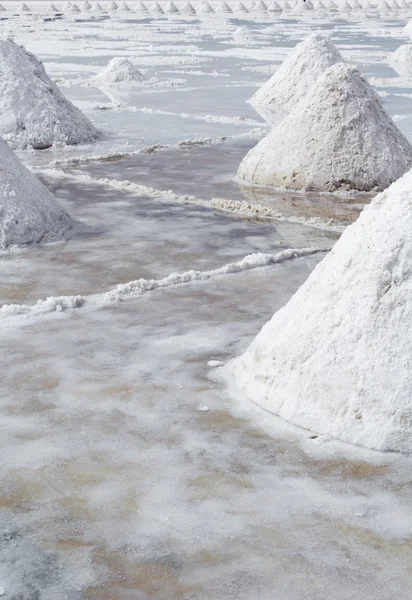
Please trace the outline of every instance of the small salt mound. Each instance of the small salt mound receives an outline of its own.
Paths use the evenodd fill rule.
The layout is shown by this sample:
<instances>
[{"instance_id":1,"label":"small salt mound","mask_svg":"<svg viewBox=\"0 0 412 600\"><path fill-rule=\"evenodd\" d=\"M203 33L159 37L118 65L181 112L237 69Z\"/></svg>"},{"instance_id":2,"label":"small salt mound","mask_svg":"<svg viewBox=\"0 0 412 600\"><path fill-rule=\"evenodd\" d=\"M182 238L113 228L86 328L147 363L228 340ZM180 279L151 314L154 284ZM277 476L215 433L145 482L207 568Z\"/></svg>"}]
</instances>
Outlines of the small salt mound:
<instances>
[{"instance_id":1,"label":"small salt mound","mask_svg":"<svg viewBox=\"0 0 412 600\"><path fill-rule=\"evenodd\" d=\"M198 10L199 13L209 14L213 14L216 12L208 2L202 2Z\"/></svg>"},{"instance_id":2,"label":"small salt mound","mask_svg":"<svg viewBox=\"0 0 412 600\"><path fill-rule=\"evenodd\" d=\"M389 56L389 63L400 75L408 77L412 77L412 45L410 44L399 46L399 48Z\"/></svg>"},{"instance_id":3,"label":"small salt mound","mask_svg":"<svg viewBox=\"0 0 412 600\"><path fill-rule=\"evenodd\" d=\"M117 57L112 59L102 71L92 79L92 83L100 87L112 87L121 84L131 84L145 80L145 78L139 70L126 58Z\"/></svg>"},{"instance_id":4,"label":"small salt mound","mask_svg":"<svg viewBox=\"0 0 412 600\"><path fill-rule=\"evenodd\" d=\"M359 0L352 0L350 3L351 6L353 10L362 10L363 7L362 6L358 1Z\"/></svg>"},{"instance_id":5,"label":"small salt mound","mask_svg":"<svg viewBox=\"0 0 412 600\"><path fill-rule=\"evenodd\" d=\"M152 12L158 14L164 14L164 12L162 8L159 4L160 3L156 2L155 3L152 7Z\"/></svg>"},{"instance_id":6,"label":"small salt mound","mask_svg":"<svg viewBox=\"0 0 412 600\"><path fill-rule=\"evenodd\" d=\"M313 34L296 46L273 76L255 93L251 100L255 104L266 106L280 106L288 110L304 97L312 85L325 69L338 62L343 60L340 54L328 37L317 34Z\"/></svg>"},{"instance_id":7,"label":"small salt mound","mask_svg":"<svg viewBox=\"0 0 412 600\"><path fill-rule=\"evenodd\" d=\"M30 8L25 4L21 4L19 8L19 12L31 12Z\"/></svg>"},{"instance_id":8,"label":"small salt mound","mask_svg":"<svg viewBox=\"0 0 412 600\"><path fill-rule=\"evenodd\" d=\"M12 245L21 245L33 243L44 243L57 241L62 239L65 233L71 226L71 219L51 194L32 173L28 170L8 147L6 143L0 137L0 248L5 248Z\"/></svg>"},{"instance_id":9,"label":"small salt mound","mask_svg":"<svg viewBox=\"0 0 412 600\"><path fill-rule=\"evenodd\" d=\"M412 319L412 248L410 232L412 228L412 173L409 172L373 200L354 224L345 231L331 252L315 269L304 284L291 299L263 328L244 355L229 364L239 386L246 391L250 398L265 409L298 426L354 444L384 451L412 452L412 375L410 365L412 346L410 327Z\"/></svg>"},{"instance_id":10,"label":"small salt mound","mask_svg":"<svg viewBox=\"0 0 412 600\"><path fill-rule=\"evenodd\" d=\"M180 10L181 13L189 15L193 15L197 13L196 12L193 6L190 2L185 2L182 6Z\"/></svg>"},{"instance_id":11,"label":"small salt mound","mask_svg":"<svg viewBox=\"0 0 412 600\"><path fill-rule=\"evenodd\" d=\"M236 29L232 37L236 40L244 41L251 40L253 37L250 33L247 27L243 26L245 27L240 27Z\"/></svg>"},{"instance_id":12,"label":"small salt mound","mask_svg":"<svg viewBox=\"0 0 412 600\"><path fill-rule=\"evenodd\" d=\"M5 12L6 10L1 4L0 7L0 12Z\"/></svg>"},{"instance_id":13,"label":"small salt mound","mask_svg":"<svg viewBox=\"0 0 412 600\"><path fill-rule=\"evenodd\" d=\"M292 10L293 13L299 13L304 12L313 11L313 6L311 3L307 2L298 2L294 8Z\"/></svg>"},{"instance_id":14,"label":"small salt mound","mask_svg":"<svg viewBox=\"0 0 412 600\"><path fill-rule=\"evenodd\" d=\"M224 13L231 13L233 12L229 5L223 0L218 6L217 8L217 12Z\"/></svg>"},{"instance_id":15,"label":"small salt mound","mask_svg":"<svg viewBox=\"0 0 412 600\"><path fill-rule=\"evenodd\" d=\"M107 9L107 10L112 11L117 11L118 7L117 3L113 0L108 4Z\"/></svg>"},{"instance_id":16,"label":"small salt mound","mask_svg":"<svg viewBox=\"0 0 412 600\"><path fill-rule=\"evenodd\" d=\"M75 144L89 142L95 139L98 133L88 118L81 113L69 100L65 98L56 85L48 76L42 63L33 55L10 40L0 42L0 103L2 108L0 120L0 133L12 146L22 148L30 146L36 149L45 149L55 144Z\"/></svg>"},{"instance_id":17,"label":"small salt mound","mask_svg":"<svg viewBox=\"0 0 412 600\"><path fill-rule=\"evenodd\" d=\"M349 3L345 1L339 6L338 11L341 13L347 13L351 12L352 8L349 4Z\"/></svg>"},{"instance_id":18,"label":"small salt mound","mask_svg":"<svg viewBox=\"0 0 412 600\"><path fill-rule=\"evenodd\" d=\"M172 14L178 14L179 12L179 10L175 4L170 0L166 5L165 9L165 13Z\"/></svg>"},{"instance_id":19,"label":"small salt mound","mask_svg":"<svg viewBox=\"0 0 412 600\"><path fill-rule=\"evenodd\" d=\"M407 2L404 1L406 0L398 0L398 4L401 10L406 10L410 8Z\"/></svg>"},{"instance_id":20,"label":"small salt mound","mask_svg":"<svg viewBox=\"0 0 412 600\"><path fill-rule=\"evenodd\" d=\"M391 12L392 10L388 3L384 0L378 5L378 10L381 12Z\"/></svg>"},{"instance_id":21,"label":"small salt mound","mask_svg":"<svg viewBox=\"0 0 412 600\"><path fill-rule=\"evenodd\" d=\"M80 7L83 12L87 12L91 10L91 4L87 1L89 0L85 0L81 5Z\"/></svg>"},{"instance_id":22,"label":"small salt mound","mask_svg":"<svg viewBox=\"0 0 412 600\"><path fill-rule=\"evenodd\" d=\"M274 12L281 13L282 11L282 7L275 1L274 1L269 4L268 9L269 12Z\"/></svg>"},{"instance_id":23,"label":"small salt mound","mask_svg":"<svg viewBox=\"0 0 412 600\"><path fill-rule=\"evenodd\" d=\"M50 4L52 5L49 5L46 12L50 13L55 14L59 12L57 8L56 8L54 4Z\"/></svg>"},{"instance_id":24,"label":"small salt mound","mask_svg":"<svg viewBox=\"0 0 412 600\"><path fill-rule=\"evenodd\" d=\"M251 150L242 162L238 174L240 178L259 185L303 190L332 191L343 189L366 191L385 188L412 167L412 147L386 113L378 96L354 66L338 63L326 70L312 87L309 92L280 125Z\"/></svg>"},{"instance_id":25,"label":"small salt mound","mask_svg":"<svg viewBox=\"0 0 412 600\"><path fill-rule=\"evenodd\" d=\"M239 2L234 8L234 12L239 12L248 13L249 11L246 7L242 2Z\"/></svg>"},{"instance_id":26,"label":"small salt mound","mask_svg":"<svg viewBox=\"0 0 412 600\"><path fill-rule=\"evenodd\" d=\"M256 11L261 12L267 12L268 8L264 1L262 0L261 0L256 4L255 9Z\"/></svg>"},{"instance_id":27,"label":"small salt mound","mask_svg":"<svg viewBox=\"0 0 412 600\"><path fill-rule=\"evenodd\" d=\"M80 9L79 8L76 4L72 4L69 10L69 12L76 13L80 13Z\"/></svg>"},{"instance_id":28,"label":"small salt mound","mask_svg":"<svg viewBox=\"0 0 412 600\"><path fill-rule=\"evenodd\" d=\"M91 12L103 12L103 9L99 2L97 2L93 4L91 8Z\"/></svg>"},{"instance_id":29,"label":"small salt mound","mask_svg":"<svg viewBox=\"0 0 412 600\"><path fill-rule=\"evenodd\" d=\"M118 10L119 12L126 11L126 12L131 10L130 9L128 5L124 2L122 2L119 6Z\"/></svg>"},{"instance_id":30,"label":"small salt mound","mask_svg":"<svg viewBox=\"0 0 412 600\"><path fill-rule=\"evenodd\" d=\"M135 8L136 13L137 12L144 13L149 13L149 11L145 4L142 2L138 2Z\"/></svg>"},{"instance_id":31,"label":"small salt mound","mask_svg":"<svg viewBox=\"0 0 412 600\"><path fill-rule=\"evenodd\" d=\"M67 12L70 8L72 4L71 2L67 2L67 3L63 5L62 10L63 12Z\"/></svg>"}]
</instances>

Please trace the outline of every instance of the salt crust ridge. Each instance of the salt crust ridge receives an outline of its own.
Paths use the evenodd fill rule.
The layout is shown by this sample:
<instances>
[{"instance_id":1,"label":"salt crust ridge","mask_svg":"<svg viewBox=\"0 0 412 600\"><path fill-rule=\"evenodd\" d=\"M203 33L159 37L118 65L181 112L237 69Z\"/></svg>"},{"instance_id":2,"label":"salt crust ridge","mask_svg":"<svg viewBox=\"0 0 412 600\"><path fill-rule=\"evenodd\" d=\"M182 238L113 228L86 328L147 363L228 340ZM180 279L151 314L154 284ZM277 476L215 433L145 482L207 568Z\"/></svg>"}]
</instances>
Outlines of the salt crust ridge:
<instances>
[{"instance_id":1,"label":"salt crust ridge","mask_svg":"<svg viewBox=\"0 0 412 600\"><path fill-rule=\"evenodd\" d=\"M282 122L249 152L240 165L238 174L240 178L259 185L301 190L332 191L341 189L367 191L383 189L403 175L412 165L412 147L386 112L378 96L355 67L341 63L332 66L323 73L308 94Z\"/></svg>"},{"instance_id":2,"label":"salt crust ridge","mask_svg":"<svg viewBox=\"0 0 412 600\"><path fill-rule=\"evenodd\" d=\"M252 104L260 104L266 106L278 106L290 111L308 92L311 86L326 69L334 64L343 60L339 52L328 37L317 34L311 34L302 42L297 45L274 74L254 95L251 100Z\"/></svg>"},{"instance_id":3,"label":"salt crust ridge","mask_svg":"<svg viewBox=\"0 0 412 600\"><path fill-rule=\"evenodd\" d=\"M267 410L298 426L348 442L383 451L412 452L412 375L410 365L412 343L409 328L412 317L412 246L410 232L412 225L412 172L409 172L376 197L354 224L345 231L330 253L315 269L304 284L286 305L266 324L245 353L229 364L229 371L235 376L238 386L245 390L252 400Z\"/></svg>"},{"instance_id":4,"label":"salt crust ridge","mask_svg":"<svg viewBox=\"0 0 412 600\"><path fill-rule=\"evenodd\" d=\"M128 298L137 297L153 291L179 285L187 284L199 281L206 281L215 277L238 273L247 270L269 266L297 258L309 256L326 251L324 249L312 248L299 248L297 249L286 249L275 254L255 253L246 256L238 262L230 263L219 268L206 271L199 271L191 270L181 273L172 273L163 279L155 280L141 279L122 284L106 293L89 296L83 296L79 295L71 296L50 297L44 300L38 300L36 304L32 305L6 304L0 307L0 316L4 318L20 316L37 316L54 312L59 312L81 308L87 304L92 308L104 307Z\"/></svg>"},{"instance_id":5,"label":"salt crust ridge","mask_svg":"<svg viewBox=\"0 0 412 600\"><path fill-rule=\"evenodd\" d=\"M71 219L54 197L42 184L21 162L0 137L0 248L4 249L10 246L52 242L61 240L71 225Z\"/></svg>"},{"instance_id":6,"label":"salt crust ridge","mask_svg":"<svg viewBox=\"0 0 412 600\"><path fill-rule=\"evenodd\" d=\"M89 142L97 138L98 133L88 118L67 99L63 95L57 86L48 76L42 63L32 54L10 40L0 41L0 100L2 107L2 113L0 117L0 133L13 148L23 148L30 146L36 149L44 149L54 145L71 145Z\"/></svg>"}]
</instances>

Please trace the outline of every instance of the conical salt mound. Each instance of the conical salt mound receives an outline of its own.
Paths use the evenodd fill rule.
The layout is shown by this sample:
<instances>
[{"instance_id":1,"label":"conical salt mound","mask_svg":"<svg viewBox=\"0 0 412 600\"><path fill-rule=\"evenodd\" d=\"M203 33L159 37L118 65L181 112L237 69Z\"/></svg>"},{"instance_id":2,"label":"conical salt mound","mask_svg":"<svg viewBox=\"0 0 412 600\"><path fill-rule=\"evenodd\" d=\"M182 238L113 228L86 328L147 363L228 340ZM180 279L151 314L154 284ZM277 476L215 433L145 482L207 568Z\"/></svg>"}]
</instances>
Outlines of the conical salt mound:
<instances>
[{"instance_id":1,"label":"conical salt mound","mask_svg":"<svg viewBox=\"0 0 412 600\"><path fill-rule=\"evenodd\" d=\"M153 13L158 14L164 14L164 12L162 8L159 4L158 2L155 2L151 9Z\"/></svg>"},{"instance_id":2,"label":"conical salt mound","mask_svg":"<svg viewBox=\"0 0 412 600\"><path fill-rule=\"evenodd\" d=\"M291 108L306 95L311 86L326 68L343 60L340 54L328 37L317 34L313 34L296 46L277 71L254 95L251 100L255 104L266 106L281 107L286 110Z\"/></svg>"},{"instance_id":3,"label":"conical salt mound","mask_svg":"<svg viewBox=\"0 0 412 600\"><path fill-rule=\"evenodd\" d=\"M72 4L69 10L69 12L76 13L80 13L80 9L79 8L76 4Z\"/></svg>"},{"instance_id":4,"label":"conical salt mound","mask_svg":"<svg viewBox=\"0 0 412 600\"><path fill-rule=\"evenodd\" d=\"M108 4L107 9L107 10L111 11L115 11L119 8L118 7L117 3L113 0Z\"/></svg>"},{"instance_id":5,"label":"conical salt mound","mask_svg":"<svg viewBox=\"0 0 412 600\"><path fill-rule=\"evenodd\" d=\"M312 5L307 2L298 2L294 8L292 10L293 13L299 13L304 12L313 11L313 5Z\"/></svg>"},{"instance_id":6,"label":"conical salt mound","mask_svg":"<svg viewBox=\"0 0 412 600\"><path fill-rule=\"evenodd\" d=\"M21 245L33 243L44 243L57 241L63 238L64 234L71 226L71 219L51 194L32 173L28 170L8 147L0 137L0 249L13 245Z\"/></svg>"},{"instance_id":7,"label":"conical salt mound","mask_svg":"<svg viewBox=\"0 0 412 600\"><path fill-rule=\"evenodd\" d=\"M180 11L182 14L191 15L195 15L196 13L195 9L194 8L190 2L185 2L182 6L180 10Z\"/></svg>"},{"instance_id":8,"label":"conical salt mound","mask_svg":"<svg viewBox=\"0 0 412 600\"><path fill-rule=\"evenodd\" d=\"M87 1L89 0L85 0L81 5L80 7L83 12L87 12L91 10L91 4Z\"/></svg>"},{"instance_id":9,"label":"conical salt mound","mask_svg":"<svg viewBox=\"0 0 412 600\"><path fill-rule=\"evenodd\" d=\"M256 11L261 12L265 12L269 9L263 0L261 0L256 4L255 9Z\"/></svg>"},{"instance_id":10,"label":"conical salt mound","mask_svg":"<svg viewBox=\"0 0 412 600\"><path fill-rule=\"evenodd\" d=\"M149 13L149 11L145 4L142 2L138 2L135 9L136 12L145 13Z\"/></svg>"},{"instance_id":11,"label":"conical salt mound","mask_svg":"<svg viewBox=\"0 0 412 600\"><path fill-rule=\"evenodd\" d=\"M91 8L91 12L103 12L103 9L99 2L97 2L93 4Z\"/></svg>"},{"instance_id":12,"label":"conical salt mound","mask_svg":"<svg viewBox=\"0 0 412 600\"><path fill-rule=\"evenodd\" d=\"M217 12L222 13L231 13L233 12L229 5L223 0L218 6L217 8Z\"/></svg>"},{"instance_id":13,"label":"conical salt mound","mask_svg":"<svg viewBox=\"0 0 412 600\"><path fill-rule=\"evenodd\" d=\"M130 9L128 5L124 2L122 2L119 6L118 10L119 12L126 11L126 12L131 10Z\"/></svg>"},{"instance_id":14,"label":"conical salt mound","mask_svg":"<svg viewBox=\"0 0 412 600\"><path fill-rule=\"evenodd\" d=\"M245 5L241 2L239 2L234 8L234 12L238 12L247 13L249 12Z\"/></svg>"},{"instance_id":15,"label":"conical salt mound","mask_svg":"<svg viewBox=\"0 0 412 600\"><path fill-rule=\"evenodd\" d=\"M0 42L0 103L2 107L0 123L0 134L14 147L22 148L30 146L36 149L44 149L56 144L75 144L89 142L95 139L98 133L92 124L69 100L65 98L56 85L48 76L42 63L33 55L10 40Z\"/></svg>"},{"instance_id":16,"label":"conical salt mound","mask_svg":"<svg viewBox=\"0 0 412 600\"><path fill-rule=\"evenodd\" d=\"M31 12L30 8L25 4L21 4L19 8L19 12Z\"/></svg>"},{"instance_id":17,"label":"conical salt mound","mask_svg":"<svg viewBox=\"0 0 412 600\"><path fill-rule=\"evenodd\" d=\"M401 75L407 77L412 77L412 45L410 44L399 46L395 52L391 54L388 61L391 66Z\"/></svg>"},{"instance_id":18,"label":"conical salt mound","mask_svg":"<svg viewBox=\"0 0 412 600\"><path fill-rule=\"evenodd\" d=\"M282 7L275 1L274 1L269 4L268 9L269 12L274 12L281 13L282 11Z\"/></svg>"},{"instance_id":19,"label":"conical salt mound","mask_svg":"<svg viewBox=\"0 0 412 600\"><path fill-rule=\"evenodd\" d=\"M165 13L172 14L178 14L179 12L179 10L175 4L171 1L170 1L166 4L165 9Z\"/></svg>"},{"instance_id":20,"label":"conical salt mound","mask_svg":"<svg viewBox=\"0 0 412 600\"><path fill-rule=\"evenodd\" d=\"M199 13L210 14L214 14L215 12L215 11L211 5L207 2L202 2L198 10Z\"/></svg>"},{"instance_id":21,"label":"conical salt mound","mask_svg":"<svg viewBox=\"0 0 412 600\"><path fill-rule=\"evenodd\" d=\"M348 442L384 451L412 452L412 374L411 370L412 342L410 327L412 320L412 245L410 233L412 228L412 173L408 172L388 189L377 196L353 225L346 230L331 252L315 269L304 284L291 299L263 328L244 355L229 364L238 384L256 404L298 426Z\"/></svg>"},{"instance_id":22,"label":"conical salt mound","mask_svg":"<svg viewBox=\"0 0 412 600\"><path fill-rule=\"evenodd\" d=\"M56 8L54 4L52 4L48 6L47 11L49 13L55 14L59 12L57 8Z\"/></svg>"},{"instance_id":23,"label":"conical salt mound","mask_svg":"<svg viewBox=\"0 0 412 600\"><path fill-rule=\"evenodd\" d=\"M1 4L0 7L0 12L5 12L6 10Z\"/></svg>"},{"instance_id":24,"label":"conical salt mound","mask_svg":"<svg viewBox=\"0 0 412 600\"><path fill-rule=\"evenodd\" d=\"M378 5L378 10L381 12L391 12L392 9L391 8L388 3L384 0Z\"/></svg>"},{"instance_id":25,"label":"conical salt mound","mask_svg":"<svg viewBox=\"0 0 412 600\"><path fill-rule=\"evenodd\" d=\"M126 58L116 57L110 61L106 67L97 75L91 80L95 85L103 87L112 87L121 84L130 84L134 82L140 82L146 79L139 70Z\"/></svg>"},{"instance_id":26,"label":"conical salt mound","mask_svg":"<svg viewBox=\"0 0 412 600\"><path fill-rule=\"evenodd\" d=\"M351 12L352 8L349 4L349 3L345 1L339 6L338 11L342 13L347 13Z\"/></svg>"},{"instance_id":27,"label":"conical salt mound","mask_svg":"<svg viewBox=\"0 0 412 600\"><path fill-rule=\"evenodd\" d=\"M239 177L252 183L265 186L304 190L331 191L342 189L351 189L366 191L385 188L412 167L412 147L385 111L379 98L355 67L339 62L325 71L303 99L285 119L244 158L239 169Z\"/></svg>"}]
</instances>

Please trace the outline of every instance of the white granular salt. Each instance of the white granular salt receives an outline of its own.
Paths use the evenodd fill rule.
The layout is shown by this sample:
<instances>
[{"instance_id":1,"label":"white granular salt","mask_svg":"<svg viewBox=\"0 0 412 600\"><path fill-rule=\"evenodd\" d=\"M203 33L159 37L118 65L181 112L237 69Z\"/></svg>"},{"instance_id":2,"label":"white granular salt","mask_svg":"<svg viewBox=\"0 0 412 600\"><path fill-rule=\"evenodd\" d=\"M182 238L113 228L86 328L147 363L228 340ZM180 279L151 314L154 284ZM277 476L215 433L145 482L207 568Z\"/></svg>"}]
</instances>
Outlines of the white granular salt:
<instances>
[{"instance_id":1,"label":"white granular salt","mask_svg":"<svg viewBox=\"0 0 412 600\"><path fill-rule=\"evenodd\" d=\"M92 79L92 83L100 87L111 87L119 85L133 85L133 83L144 81L146 79L139 70L126 58L117 57L112 59L102 71Z\"/></svg>"},{"instance_id":2,"label":"white granular salt","mask_svg":"<svg viewBox=\"0 0 412 600\"><path fill-rule=\"evenodd\" d=\"M301 427L348 442L384 451L412 452L412 372L410 364L412 341L410 326L412 319L412 246L410 233L412 226L412 173L409 172L373 200L355 223L345 231L328 256L317 266L308 279L287 304L263 328L244 355L231 362L230 368L239 386L246 391L250 398L264 408Z\"/></svg>"},{"instance_id":3,"label":"white granular salt","mask_svg":"<svg viewBox=\"0 0 412 600\"><path fill-rule=\"evenodd\" d=\"M325 71L307 95L283 121L251 150L241 163L238 174L240 178L258 185L304 190L330 191L355 189L361 191L382 190L412 167L412 147L385 111L379 97L355 67L340 62Z\"/></svg>"},{"instance_id":4,"label":"white granular salt","mask_svg":"<svg viewBox=\"0 0 412 600\"><path fill-rule=\"evenodd\" d=\"M8 147L6 143L0 138L0 248L4 249L11 245L21 245L33 243L58 241L63 238L64 234L71 226L71 219L54 197L32 173L28 170Z\"/></svg>"},{"instance_id":5,"label":"white granular salt","mask_svg":"<svg viewBox=\"0 0 412 600\"><path fill-rule=\"evenodd\" d=\"M0 41L0 103L1 107L0 124L0 133L13 148L23 148L30 146L36 149L48 148L54 144L69 145L90 142L97 138L98 133L88 118L67 99L63 95L57 86L48 76L42 63L32 54L10 40Z\"/></svg>"},{"instance_id":6,"label":"white granular salt","mask_svg":"<svg viewBox=\"0 0 412 600\"><path fill-rule=\"evenodd\" d=\"M317 34L313 34L297 45L275 73L254 95L251 100L255 104L267 106L276 106L289 110L306 95L312 85L325 70L332 65L343 60L339 52L328 37Z\"/></svg>"},{"instance_id":7,"label":"white granular salt","mask_svg":"<svg viewBox=\"0 0 412 600\"><path fill-rule=\"evenodd\" d=\"M389 63L400 75L408 77L412 77L412 44L407 44L401 46L394 52L389 56Z\"/></svg>"}]
</instances>

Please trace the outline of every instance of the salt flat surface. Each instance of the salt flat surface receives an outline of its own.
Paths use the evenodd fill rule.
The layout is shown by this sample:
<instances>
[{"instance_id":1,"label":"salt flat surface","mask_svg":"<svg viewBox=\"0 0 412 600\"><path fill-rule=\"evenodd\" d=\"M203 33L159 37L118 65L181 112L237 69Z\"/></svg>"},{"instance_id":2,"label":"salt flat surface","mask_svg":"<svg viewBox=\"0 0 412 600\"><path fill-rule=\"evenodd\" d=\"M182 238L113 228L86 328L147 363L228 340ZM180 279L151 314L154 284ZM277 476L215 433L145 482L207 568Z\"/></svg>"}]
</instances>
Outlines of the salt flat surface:
<instances>
[{"instance_id":1,"label":"salt flat surface","mask_svg":"<svg viewBox=\"0 0 412 600\"><path fill-rule=\"evenodd\" d=\"M259 13L155 17L105 13L94 19L81 12L46 22L13 15L19 4L6 1L1 30L39 56L50 76L103 134L95 144L19 153L19 157L39 174L74 220L72 239L63 243L4 252L0 256L0 342L2 459L0 463L0 586L12 600L251 600L327 600L409 598L412 585L411 459L400 455L382 454L337 443L289 426L252 405L221 376L218 366L244 351L264 323L291 297L321 259L322 253L265 264L260 258L292 249L329 249L371 196L339 196L287 193L240 185L234 177L241 159L271 128L246 102L277 68L292 47L314 30L328 34L345 59L356 64L380 95L385 107L406 137L412 142L412 83L389 67L388 55L410 41L403 28L412 15L408 13L296 14L278 18ZM147 78L138 88L108 94L90 85L91 79L115 56L127 57ZM147 293L118 295L101 304L93 299L132 281L162 281L173 273L209 273L208 279L171 277L169 288L153 285ZM241 262L249 254L256 267L212 275L221 267ZM239 27L247 27L250 35L233 39ZM44 13L45 3L32 3L34 14ZM49 296L51 300L36 310L29 309Z\"/></svg>"}]
</instances>

